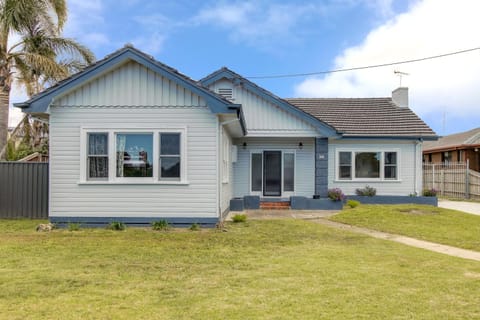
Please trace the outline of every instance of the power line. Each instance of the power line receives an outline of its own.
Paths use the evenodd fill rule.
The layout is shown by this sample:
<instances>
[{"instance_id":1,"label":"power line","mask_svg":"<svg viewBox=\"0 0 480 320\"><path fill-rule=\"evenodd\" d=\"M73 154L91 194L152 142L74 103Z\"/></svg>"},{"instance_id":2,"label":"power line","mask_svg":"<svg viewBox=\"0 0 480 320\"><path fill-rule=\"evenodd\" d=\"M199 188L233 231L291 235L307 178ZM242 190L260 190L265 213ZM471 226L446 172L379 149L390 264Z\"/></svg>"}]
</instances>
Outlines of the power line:
<instances>
[{"instance_id":1,"label":"power line","mask_svg":"<svg viewBox=\"0 0 480 320\"><path fill-rule=\"evenodd\" d=\"M440 58L469 52L473 51L480 50L480 47L473 48L454 52L453 52L432 56L415 59L406 60L388 63L356 67L341 69L337 69L331 70L306 73L287 74L279 75L253 76L247 77L245 78L252 79L266 79L279 78L300 77L316 75L335 73L342 72L353 71L365 69L369 69L390 66L411 63Z\"/></svg>"}]
</instances>

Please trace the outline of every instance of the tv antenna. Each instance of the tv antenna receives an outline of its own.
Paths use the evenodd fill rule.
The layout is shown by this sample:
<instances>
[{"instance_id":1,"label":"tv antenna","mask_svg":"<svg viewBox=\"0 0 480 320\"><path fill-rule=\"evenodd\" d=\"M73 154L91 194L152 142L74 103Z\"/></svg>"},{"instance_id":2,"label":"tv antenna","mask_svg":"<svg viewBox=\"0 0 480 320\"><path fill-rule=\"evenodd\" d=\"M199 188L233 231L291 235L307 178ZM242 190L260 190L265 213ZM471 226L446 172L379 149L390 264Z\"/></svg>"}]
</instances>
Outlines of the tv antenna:
<instances>
[{"instance_id":1,"label":"tv antenna","mask_svg":"<svg viewBox=\"0 0 480 320\"><path fill-rule=\"evenodd\" d=\"M402 77L404 76L408 76L409 74L410 73L403 72L396 70L394 70L394 74L398 76L399 78L399 87L402 87Z\"/></svg>"}]
</instances>

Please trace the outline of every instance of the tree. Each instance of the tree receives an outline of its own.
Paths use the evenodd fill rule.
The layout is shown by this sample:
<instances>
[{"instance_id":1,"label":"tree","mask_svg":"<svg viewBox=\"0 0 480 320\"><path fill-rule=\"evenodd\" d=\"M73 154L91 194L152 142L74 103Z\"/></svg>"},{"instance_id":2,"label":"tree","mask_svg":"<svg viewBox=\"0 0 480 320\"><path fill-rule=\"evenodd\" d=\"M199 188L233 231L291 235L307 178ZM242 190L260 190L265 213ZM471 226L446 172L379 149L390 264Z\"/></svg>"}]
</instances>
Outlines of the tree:
<instances>
[{"instance_id":1,"label":"tree","mask_svg":"<svg viewBox=\"0 0 480 320\"><path fill-rule=\"evenodd\" d=\"M7 141L9 104L11 87L14 82L25 87L26 91L29 96L81 69L94 61L94 55L89 49L73 40L60 37L61 32L67 17L66 0L0 0L0 159L4 159ZM11 45L11 35L16 35L19 41Z\"/></svg>"}]
</instances>

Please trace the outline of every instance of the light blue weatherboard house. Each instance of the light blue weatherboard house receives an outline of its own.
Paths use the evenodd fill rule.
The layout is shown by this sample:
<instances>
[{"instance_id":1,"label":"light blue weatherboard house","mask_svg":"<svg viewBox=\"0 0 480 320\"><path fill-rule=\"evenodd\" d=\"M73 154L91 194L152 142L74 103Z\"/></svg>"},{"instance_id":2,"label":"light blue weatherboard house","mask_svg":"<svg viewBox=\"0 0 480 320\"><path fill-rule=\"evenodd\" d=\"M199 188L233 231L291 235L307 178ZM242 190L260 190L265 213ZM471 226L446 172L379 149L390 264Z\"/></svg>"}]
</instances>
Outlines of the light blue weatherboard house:
<instances>
[{"instance_id":1,"label":"light blue weatherboard house","mask_svg":"<svg viewBox=\"0 0 480 320\"><path fill-rule=\"evenodd\" d=\"M69 78L16 106L36 117L48 120L50 125L50 220L57 223L80 222L87 224L102 224L117 220L133 224L144 224L163 219L178 225L195 223L213 225L223 218L230 209L255 208L262 201L286 201L296 209L329 208L326 200L313 201L314 194L326 199L328 188L341 188L346 195L354 195L355 189L369 185L377 189L377 194L406 196L421 191L422 173L422 140L436 139L436 134L408 108L408 95L406 87L395 90L391 98L343 99L282 99L226 68L220 69L197 82L130 46L126 46Z\"/></svg>"}]
</instances>

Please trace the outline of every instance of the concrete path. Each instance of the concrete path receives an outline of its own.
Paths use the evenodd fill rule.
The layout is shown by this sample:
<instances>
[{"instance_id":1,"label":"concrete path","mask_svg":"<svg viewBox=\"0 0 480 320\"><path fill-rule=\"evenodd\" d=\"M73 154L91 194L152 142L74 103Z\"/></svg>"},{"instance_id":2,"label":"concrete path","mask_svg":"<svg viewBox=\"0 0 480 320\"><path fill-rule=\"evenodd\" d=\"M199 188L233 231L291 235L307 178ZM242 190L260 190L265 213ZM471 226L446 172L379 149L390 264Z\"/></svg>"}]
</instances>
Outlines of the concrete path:
<instances>
[{"instance_id":1,"label":"concrete path","mask_svg":"<svg viewBox=\"0 0 480 320\"><path fill-rule=\"evenodd\" d=\"M365 228L353 226L328 220L329 217L338 213L340 211L302 210L246 210L241 213L248 215L248 219L273 219L290 218L306 220L338 229L364 234L380 239L392 241L419 248L456 257L478 261L480 261L480 252L449 246L399 235L382 232ZM240 212L231 212L226 220L231 220L231 216ZM474 204L480 205L476 203L471 203Z\"/></svg>"},{"instance_id":2,"label":"concrete path","mask_svg":"<svg viewBox=\"0 0 480 320\"><path fill-rule=\"evenodd\" d=\"M455 201L451 201L447 200L439 199L438 204L439 207L448 209L452 209L461 211L477 215L480 215L480 202Z\"/></svg>"},{"instance_id":3,"label":"concrete path","mask_svg":"<svg viewBox=\"0 0 480 320\"><path fill-rule=\"evenodd\" d=\"M469 250L459 248L426 241L404 236L392 234L359 227L353 226L332 221L322 218L319 219L311 220L310 221L335 228L368 235L379 239L388 240L423 249L456 257L478 261L480 261L480 252Z\"/></svg>"}]
</instances>

